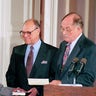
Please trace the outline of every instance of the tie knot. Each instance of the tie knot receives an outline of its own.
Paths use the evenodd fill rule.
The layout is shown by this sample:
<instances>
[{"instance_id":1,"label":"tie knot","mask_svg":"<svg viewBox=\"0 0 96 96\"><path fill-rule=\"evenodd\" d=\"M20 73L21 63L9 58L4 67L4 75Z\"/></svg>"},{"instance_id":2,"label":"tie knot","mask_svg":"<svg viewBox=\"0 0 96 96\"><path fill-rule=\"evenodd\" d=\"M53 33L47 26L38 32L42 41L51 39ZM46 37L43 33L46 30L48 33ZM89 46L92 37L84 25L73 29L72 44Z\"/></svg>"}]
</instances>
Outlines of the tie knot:
<instances>
[{"instance_id":1,"label":"tie knot","mask_svg":"<svg viewBox=\"0 0 96 96\"><path fill-rule=\"evenodd\" d=\"M33 46L30 46L30 50L33 50Z\"/></svg>"},{"instance_id":2,"label":"tie knot","mask_svg":"<svg viewBox=\"0 0 96 96\"><path fill-rule=\"evenodd\" d=\"M67 43L65 53L66 56L68 56L70 51L70 44L72 43Z\"/></svg>"},{"instance_id":3,"label":"tie knot","mask_svg":"<svg viewBox=\"0 0 96 96\"><path fill-rule=\"evenodd\" d=\"M71 43L68 43L65 45L70 46Z\"/></svg>"}]
</instances>

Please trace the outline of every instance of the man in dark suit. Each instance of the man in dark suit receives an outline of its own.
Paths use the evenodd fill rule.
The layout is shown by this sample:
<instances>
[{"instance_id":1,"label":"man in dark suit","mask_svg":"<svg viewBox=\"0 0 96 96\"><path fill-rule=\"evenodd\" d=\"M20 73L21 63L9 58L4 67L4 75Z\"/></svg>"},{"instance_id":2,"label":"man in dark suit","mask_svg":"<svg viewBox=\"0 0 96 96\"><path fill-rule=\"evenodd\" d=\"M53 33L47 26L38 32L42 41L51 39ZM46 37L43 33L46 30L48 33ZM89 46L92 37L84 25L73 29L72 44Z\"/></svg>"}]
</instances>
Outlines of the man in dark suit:
<instances>
[{"instance_id":1,"label":"man in dark suit","mask_svg":"<svg viewBox=\"0 0 96 96\"><path fill-rule=\"evenodd\" d=\"M36 78L43 79L41 78L45 79L43 78L49 78L49 82L50 81L54 79L55 70L55 66L53 65L52 64L52 60L54 56L56 51L57 51L57 48L54 47L50 45L43 42L40 38L40 27L39 23L36 20L30 19L26 21L25 22L21 31L20 32L21 36L25 42L25 44L14 47L13 50L11 57L10 64L8 70L6 74L7 85L10 87L19 87L29 92L31 92L30 96L32 95L33 96L37 96L37 92L38 94L38 95L42 96L43 95L41 86L29 86L28 84L28 80L26 79L31 78ZM28 77L27 74L26 68L27 64L27 61L28 55L30 51L30 48L31 44L33 48L32 50L34 54L33 55L33 60L32 60L33 62L31 71Z\"/></svg>"},{"instance_id":2,"label":"man in dark suit","mask_svg":"<svg viewBox=\"0 0 96 96\"><path fill-rule=\"evenodd\" d=\"M58 52L56 57L55 58L55 63L57 63L57 72L55 80L53 80L50 84L56 85L61 84L82 84L84 86L93 86L93 84L96 78L96 45L94 43L84 36L83 29L83 23L82 19L80 15L74 12L72 12L63 17L61 24L61 31L63 34L64 40L61 44ZM66 52L65 52L67 44L70 44L70 49L68 54L67 59L64 65L63 64L63 63L65 59L64 57ZM58 60L56 59L57 57L58 59ZM75 62L74 60L75 58Z\"/></svg>"}]
</instances>

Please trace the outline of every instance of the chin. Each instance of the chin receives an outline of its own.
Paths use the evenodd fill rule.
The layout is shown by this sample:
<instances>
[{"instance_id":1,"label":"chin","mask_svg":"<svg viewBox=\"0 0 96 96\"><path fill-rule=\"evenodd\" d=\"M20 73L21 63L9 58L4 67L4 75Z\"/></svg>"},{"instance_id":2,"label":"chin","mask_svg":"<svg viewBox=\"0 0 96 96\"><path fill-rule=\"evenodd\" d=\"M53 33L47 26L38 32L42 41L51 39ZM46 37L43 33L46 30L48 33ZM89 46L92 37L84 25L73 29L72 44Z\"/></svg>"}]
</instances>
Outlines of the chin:
<instances>
[{"instance_id":1,"label":"chin","mask_svg":"<svg viewBox=\"0 0 96 96\"><path fill-rule=\"evenodd\" d=\"M32 44L29 42L24 42L27 44Z\"/></svg>"},{"instance_id":2,"label":"chin","mask_svg":"<svg viewBox=\"0 0 96 96\"><path fill-rule=\"evenodd\" d=\"M71 41L67 40L63 39L65 40L64 41L69 42Z\"/></svg>"}]
</instances>

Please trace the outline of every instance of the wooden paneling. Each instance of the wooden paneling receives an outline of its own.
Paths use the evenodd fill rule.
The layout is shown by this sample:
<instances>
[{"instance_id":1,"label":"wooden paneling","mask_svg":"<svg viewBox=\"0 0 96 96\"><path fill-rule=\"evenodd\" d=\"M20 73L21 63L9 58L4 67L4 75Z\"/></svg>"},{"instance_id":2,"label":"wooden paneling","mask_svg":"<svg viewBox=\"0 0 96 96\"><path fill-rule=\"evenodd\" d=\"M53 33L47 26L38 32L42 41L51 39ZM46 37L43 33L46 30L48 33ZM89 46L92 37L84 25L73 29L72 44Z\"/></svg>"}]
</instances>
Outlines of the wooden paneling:
<instances>
[{"instance_id":1,"label":"wooden paneling","mask_svg":"<svg viewBox=\"0 0 96 96\"><path fill-rule=\"evenodd\" d=\"M96 96L96 87L74 87L70 86L72 87L67 86L63 87L65 86L55 86L49 85L45 85L44 88L44 96Z\"/></svg>"}]
</instances>

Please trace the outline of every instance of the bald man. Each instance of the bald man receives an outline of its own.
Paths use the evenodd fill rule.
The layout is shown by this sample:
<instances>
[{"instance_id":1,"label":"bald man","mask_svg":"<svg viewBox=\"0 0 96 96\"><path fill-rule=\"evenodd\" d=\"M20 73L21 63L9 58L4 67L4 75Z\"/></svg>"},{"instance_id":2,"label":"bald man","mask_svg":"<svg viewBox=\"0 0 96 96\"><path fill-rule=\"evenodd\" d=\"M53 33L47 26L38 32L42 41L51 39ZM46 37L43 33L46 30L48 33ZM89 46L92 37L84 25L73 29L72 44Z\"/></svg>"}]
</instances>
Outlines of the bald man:
<instances>
[{"instance_id":1,"label":"bald man","mask_svg":"<svg viewBox=\"0 0 96 96\"><path fill-rule=\"evenodd\" d=\"M55 80L53 80L50 84L56 85L61 84L82 84L84 86L93 86L94 82L96 78L96 46L92 41L85 37L84 33L83 32L83 21L81 17L78 13L74 12L72 12L64 16L61 22L61 31L64 39L60 46L59 50L56 56L55 57L55 64L56 62L58 66L56 74ZM68 45L70 46L69 48L67 47ZM67 55L65 54L66 52L67 54ZM66 58L67 56L67 60Z\"/></svg>"},{"instance_id":2,"label":"bald man","mask_svg":"<svg viewBox=\"0 0 96 96\"><path fill-rule=\"evenodd\" d=\"M14 47L13 50L10 61L10 64L8 70L6 74L7 85L10 87L18 87L22 88L30 93L30 91L32 96L38 95L42 96L43 95L42 90L42 86L29 86L28 83L28 78L37 78L41 79L48 78L49 80L50 81L54 79L56 66L53 63L52 65L52 61L56 51L58 50L57 48L43 42L43 40L41 40L40 35L41 34L40 27L39 23L35 20L34 19L30 19L26 21L25 22L21 31L20 30L20 34L25 43L25 44ZM33 61L32 68L29 74L28 76L26 68L27 66L27 60L30 50L30 46L32 46L33 56Z\"/></svg>"}]
</instances>

